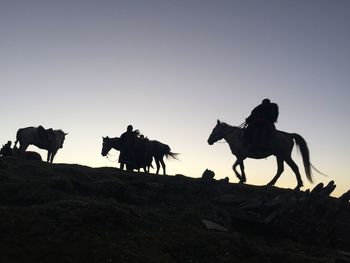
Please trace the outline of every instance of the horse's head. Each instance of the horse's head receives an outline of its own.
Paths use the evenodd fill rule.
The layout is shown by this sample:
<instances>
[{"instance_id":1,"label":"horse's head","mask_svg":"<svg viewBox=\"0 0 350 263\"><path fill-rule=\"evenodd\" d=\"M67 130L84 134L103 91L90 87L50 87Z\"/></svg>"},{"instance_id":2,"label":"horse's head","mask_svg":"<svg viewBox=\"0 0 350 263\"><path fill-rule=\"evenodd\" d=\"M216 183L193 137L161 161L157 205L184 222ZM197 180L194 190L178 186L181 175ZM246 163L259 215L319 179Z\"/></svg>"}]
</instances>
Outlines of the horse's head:
<instances>
[{"instance_id":1,"label":"horse's head","mask_svg":"<svg viewBox=\"0 0 350 263\"><path fill-rule=\"evenodd\" d=\"M106 156L111 149L112 148L109 142L110 142L110 138L108 136L106 137L102 137L103 140L102 145L102 149L101 154L102 156Z\"/></svg>"},{"instance_id":2,"label":"horse's head","mask_svg":"<svg viewBox=\"0 0 350 263\"><path fill-rule=\"evenodd\" d=\"M61 130L57 130L56 132L55 130L55 135L57 140L56 140L58 145L56 146L59 148L63 148L63 144L65 139L65 136L69 134L67 133L66 133Z\"/></svg>"},{"instance_id":3,"label":"horse's head","mask_svg":"<svg viewBox=\"0 0 350 263\"><path fill-rule=\"evenodd\" d=\"M222 122L221 123L218 119L217 122L217 123L209 137L207 141L209 145L213 145L216 142L222 139L227 133L227 131L229 127L226 123Z\"/></svg>"},{"instance_id":4,"label":"horse's head","mask_svg":"<svg viewBox=\"0 0 350 263\"><path fill-rule=\"evenodd\" d=\"M108 152L113 148L117 150L120 150L120 142L118 137L114 138L109 138L108 136L106 137L102 137L103 141L102 144L102 148L101 155L103 156L107 156Z\"/></svg>"}]
</instances>

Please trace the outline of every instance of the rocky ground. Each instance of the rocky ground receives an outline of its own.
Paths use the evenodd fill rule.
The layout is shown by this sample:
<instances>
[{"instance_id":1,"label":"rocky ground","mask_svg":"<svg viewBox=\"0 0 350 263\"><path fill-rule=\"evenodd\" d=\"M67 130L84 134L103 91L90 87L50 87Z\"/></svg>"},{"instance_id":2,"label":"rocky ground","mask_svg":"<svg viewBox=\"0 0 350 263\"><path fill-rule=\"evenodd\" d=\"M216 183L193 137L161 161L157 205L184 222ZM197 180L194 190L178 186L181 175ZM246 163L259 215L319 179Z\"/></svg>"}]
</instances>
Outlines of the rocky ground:
<instances>
[{"instance_id":1,"label":"rocky ground","mask_svg":"<svg viewBox=\"0 0 350 263\"><path fill-rule=\"evenodd\" d=\"M231 184L224 180L218 181L212 179L212 174L205 173L203 178L192 178L181 175L168 176L121 171L115 168L93 168L76 165L23 161L10 158L0 160L0 263L60 262L201 262L350 262L350 217L349 192L340 198L329 197L334 185L318 186L310 192L296 191L271 187Z\"/></svg>"}]
</instances>

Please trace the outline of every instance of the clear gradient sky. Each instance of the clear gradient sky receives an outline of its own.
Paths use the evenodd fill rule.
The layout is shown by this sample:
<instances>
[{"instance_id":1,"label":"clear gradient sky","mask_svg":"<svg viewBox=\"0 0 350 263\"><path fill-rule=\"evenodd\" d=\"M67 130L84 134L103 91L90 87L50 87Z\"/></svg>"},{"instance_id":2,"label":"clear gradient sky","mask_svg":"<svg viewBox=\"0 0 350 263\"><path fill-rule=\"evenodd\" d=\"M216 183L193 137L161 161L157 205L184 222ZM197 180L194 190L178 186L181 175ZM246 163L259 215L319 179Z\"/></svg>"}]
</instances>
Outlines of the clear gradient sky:
<instances>
[{"instance_id":1,"label":"clear gradient sky","mask_svg":"<svg viewBox=\"0 0 350 263\"><path fill-rule=\"evenodd\" d=\"M229 176L231 182L237 182L231 168L235 159L225 142L208 146L206 141L218 118L232 125L240 125L253 108L267 97L281 106L277 129L301 134L309 144L312 163L330 177L314 173L316 183L334 180L338 186L334 195L340 195L350 188L349 162L350 158L349 123L350 103L350 1L341 0L143 0L0 0L0 64L1 116L0 144L14 139L18 128L41 125L47 128L61 129L68 133L64 146L57 154L55 163L75 163L96 167L118 165L100 156L102 136L119 137L129 123L151 139L156 139L171 145L172 151L181 153L179 161L167 161L168 173L199 177L206 168L214 170L217 179ZM266 184L274 175L276 170L275 157L270 157L266 160L249 160L245 161L248 183L258 185ZM287 165L277 186L294 188L297 181ZM303 181L307 183L300 155L294 149L294 157L302 173ZM45 159L47 151L39 151Z\"/></svg>"}]
</instances>

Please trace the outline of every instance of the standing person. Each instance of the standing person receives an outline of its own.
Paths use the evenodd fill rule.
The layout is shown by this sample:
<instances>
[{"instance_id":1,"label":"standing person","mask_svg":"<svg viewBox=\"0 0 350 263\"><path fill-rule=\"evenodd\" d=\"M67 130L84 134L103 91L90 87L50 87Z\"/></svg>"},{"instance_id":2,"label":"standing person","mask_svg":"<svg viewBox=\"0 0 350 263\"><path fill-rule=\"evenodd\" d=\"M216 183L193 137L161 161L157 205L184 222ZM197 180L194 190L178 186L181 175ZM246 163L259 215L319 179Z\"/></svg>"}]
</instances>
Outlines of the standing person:
<instances>
[{"instance_id":1,"label":"standing person","mask_svg":"<svg viewBox=\"0 0 350 263\"><path fill-rule=\"evenodd\" d=\"M132 125L128 125L127 127L127 131L123 133L120 137L121 144L121 148L119 157L120 169L124 170L123 169L125 164L132 164L133 156L133 149L138 132L138 130L133 131L133 127Z\"/></svg>"},{"instance_id":2,"label":"standing person","mask_svg":"<svg viewBox=\"0 0 350 263\"><path fill-rule=\"evenodd\" d=\"M246 123L247 127L244 133L244 140L247 147L262 151L266 150L268 147L268 141L272 133L276 130L274 123L277 122L279 111L278 105L275 103L271 103L271 101L266 98L257 106L253 109L250 115L246 119Z\"/></svg>"}]
</instances>

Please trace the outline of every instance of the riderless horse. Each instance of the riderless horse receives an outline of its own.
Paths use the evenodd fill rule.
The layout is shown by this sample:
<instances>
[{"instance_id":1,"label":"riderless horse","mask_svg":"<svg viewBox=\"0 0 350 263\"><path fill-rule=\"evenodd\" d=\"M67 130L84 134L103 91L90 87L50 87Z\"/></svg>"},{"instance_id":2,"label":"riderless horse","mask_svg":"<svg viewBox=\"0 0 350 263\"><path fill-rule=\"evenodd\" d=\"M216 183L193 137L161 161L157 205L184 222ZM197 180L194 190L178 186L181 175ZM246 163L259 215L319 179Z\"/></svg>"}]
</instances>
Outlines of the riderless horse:
<instances>
[{"instance_id":1,"label":"riderless horse","mask_svg":"<svg viewBox=\"0 0 350 263\"><path fill-rule=\"evenodd\" d=\"M281 175L284 170L284 162L286 162L291 168L295 174L297 181L296 189L298 189L304 185L297 165L292 159L291 155L294 144L294 141L299 148L301 153L307 179L312 183L313 181L311 170L312 168L319 172L316 168L314 168L310 162L309 151L306 141L299 134L280 131L275 131L268 143L268 149L264 151L254 151L245 147L242 136L243 128L232 126L218 120L217 123L208 139L208 144L211 145L220 140L223 139L228 143L232 153L238 158L233 165L233 169L241 184L242 183L246 182L246 176L244 170L244 165L243 161L247 158L261 159L272 155L276 156L277 162L277 172L273 179L267 184L271 186L274 185ZM235 169L238 165L240 166L241 174Z\"/></svg>"},{"instance_id":2,"label":"riderless horse","mask_svg":"<svg viewBox=\"0 0 350 263\"><path fill-rule=\"evenodd\" d=\"M52 163L55 156L58 150L63 147L64 140L67 133L65 133L61 130L45 129L41 126L37 127L29 127L18 129L16 137L15 148L18 142L20 143L19 152L23 152L27 149L29 145L34 145L39 148L44 149L48 151L47 157L47 161Z\"/></svg>"},{"instance_id":3,"label":"riderless horse","mask_svg":"<svg viewBox=\"0 0 350 263\"><path fill-rule=\"evenodd\" d=\"M142 167L146 173L148 172L152 162L152 156L149 148L146 147L146 142L141 142L141 139L138 138L135 142L132 148L127 149L128 153L123 160L119 159L120 165L120 169L124 170L123 169L125 164L127 170L132 170L136 169L139 171ZM101 155L103 156L107 156L108 152L113 148L119 151L125 151L122 141L119 137L111 138L107 137L103 137L103 141Z\"/></svg>"},{"instance_id":4,"label":"riderless horse","mask_svg":"<svg viewBox=\"0 0 350 263\"><path fill-rule=\"evenodd\" d=\"M155 140L151 140L139 138L137 138L135 144L131 150L131 160L126 160L126 163L122 161L120 165L120 169L124 169L123 168L125 163L127 170L143 168L147 173L152 164L152 156L155 160L156 164L156 174L158 174L161 166L162 166L164 176L166 173L166 166L164 160L164 156L167 158L171 157L177 160L177 153L173 153L168 145ZM101 156L107 156L108 152L113 148L119 151L123 150L122 147L121 141L119 137L112 138L106 137L102 137L103 139Z\"/></svg>"}]
</instances>

